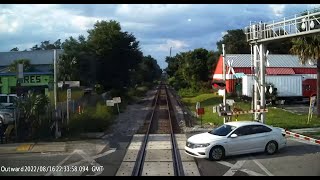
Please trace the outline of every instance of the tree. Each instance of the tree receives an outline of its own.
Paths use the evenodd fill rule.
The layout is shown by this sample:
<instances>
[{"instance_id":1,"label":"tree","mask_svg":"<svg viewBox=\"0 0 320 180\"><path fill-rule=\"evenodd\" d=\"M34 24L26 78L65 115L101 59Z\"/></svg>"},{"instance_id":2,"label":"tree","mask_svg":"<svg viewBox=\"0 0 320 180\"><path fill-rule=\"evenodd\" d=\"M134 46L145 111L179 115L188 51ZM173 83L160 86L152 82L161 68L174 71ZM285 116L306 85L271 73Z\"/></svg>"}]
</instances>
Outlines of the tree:
<instances>
[{"instance_id":1,"label":"tree","mask_svg":"<svg viewBox=\"0 0 320 180\"><path fill-rule=\"evenodd\" d=\"M11 51L19 51L19 49L20 48L16 47L10 50Z\"/></svg>"},{"instance_id":2,"label":"tree","mask_svg":"<svg viewBox=\"0 0 320 180\"><path fill-rule=\"evenodd\" d=\"M122 90L126 87L134 86L137 84L141 84L146 81L150 82L159 76L161 70L156 61L156 60L148 56L144 57L139 47L139 42L132 33L125 32L121 30L121 27L119 22L111 20L112 21L97 21L94 25L93 29L88 30L88 37L81 35L78 38L70 37L63 42L61 46L65 54L69 57L75 57L77 62L74 66L73 79L79 79L82 84L90 86L100 85L102 89L108 90L115 89ZM142 76L141 74L145 74L147 76Z\"/></svg>"},{"instance_id":3,"label":"tree","mask_svg":"<svg viewBox=\"0 0 320 180\"><path fill-rule=\"evenodd\" d=\"M310 61L317 63L317 116L320 117L320 67L320 37L317 33L316 35L308 36L304 36L296 38L293 38L292 41L293 45L290 51L293 54L298 55L302 63L304 64Z\"/></svg>"},{"instance_id":4,"label":"tree","mask_svg":"<svg viewBox=\"0 0 320 180\"><path fill-rule=\"evenodd\" d=\"M129 71L133 71L132 78L131 78L133 82L132 85L141 84L145 82L149 82L150 83L157 79L158 79L161 77L162 71L157 63L157 62L152 56L148 55L143 57L142 62L140 62L137 68L137 70L131 70Z\"/></svg>"},{"instance_id":5,"label":"tree","mask_svg":"<svg viewBox=\"0 0 320 180\"><path fill-rule=\"evenodd\" d=\"M95 65L96 69L96 79L99 84L103 85L105 89L112 89L110 88L121 89L129 85L130 83L130 69L136 69L137 65L141 62L143 55L139 48L139 43L133 35L127 32L121 31L121 27L119 23L111 20L112 21L102 21L95 23L94 28L88 31L89 34L87 42L87 45L89 49L93 50L93 54L95 54L96 61Z\"/></svg>"},{"instance_id":6,"label":"tree","mask_svg":"<svg viewBox=\"0 0 320 180\"><path fill-rule=\"evenodd\" d=\"M225 50L227 54L250 54L251 52L249 43L247 42L245 33L240 29L237 29L233 30L228 30L227 32L220 41L217 42L217 46L219 54L222 54L222 44L225 44ZM289 54L289 51L292 45L291 41L288 39L284 39L286 40L280 40L268 43L267 46L267 50L269 50L270 54ZM280 30L280 34L284 33L283 29L281 32ZM274 33L269 33L272 34Z\"/></svg>"},{"instance_id":7,"label":"tree","mask_svg":"<svg viewBox=\"0 0 320 180\"><path fill-rule=\"evenodd\" d=\"M53 43L53 44L56 50L57 49L61 49L62 47L61 39L58 39L58 40Z\"/></svg>"},{"instance_id":8,"label":"tree","mask_svg":"<svg viewBox=\"0 0 320 180\"><path fill-rule=\"evenodd\" d=\"M180 53L173 57L166 57L166 62L168 63L168 67L165 69L169 77L169 83L177 89L183 89L185 88L193 90L195 92L199 91L199 89L204 88L209 89L208 86L211 79L212 69L215 65L218 59L219 55L217 52L210 51L210 52L203 48L199 48L192 51L184 52Z\"/></svg>"},{"instance_id":9,"label":"tree","mask_svg":"<svg viewBox=\"0 0 320 180\"><path fill-rule=\"evenodd\" d=\"M222 44L225 44L225 48L226 53L231 54L250 54L250 47L247 41L246 42L246 37L242 29L236 29L234 30L228 30L226 34L222 37L222 40L218 41L217 44L218 51L221 55L222 53Z\"/></svg>"},{"instance_id":10,"label":"tree","mask_svg":"<svg viewBox=\"0 0 320 180\"><path fill-rule=\"evenodd\" d=\"M23 70L24 72L28 72L32 71L32 67L30 63L30 60L28 59L16 59L18 60L14 60L9 66L9 72L17 72L17 68L18 64L23 64Z\"/></svg>"},{"instance_id":11,"label":"tree","mask_svg":"<svg viewBox=\"0 0 320 180\"><path fill-rule=\"evenodd\" d=\"M269 49L270 54L290 54L290 48L292 47L292 43L290 39L285 39L283 40L273 41L267 44L266 48L267 48L268 51Z\"/></svg>"},{"instance_id":12,"label":"tree","mask_svg":"<svg viewBox=\"0 0 320 180\"><path fill-rule=\"evenodd\" d=\"M43 41L42 41L40 45L35 44L37 45L35 45L31 48L30 49L31 51L40 50L47 50L56 49L60 49L62 48L62 44L60 39L56 40L58 41L55 41L52 45L49 40Z\"/></svg>"},{"instance_id":13,"label":"tree","mask_svg":"<svg viewBox=\"0 0 320 180\"><path fill-rule=\"evenodd\" d=\"M39 48L38 45L35 45L31 48L29 49L32 50L30 51L41 50L40 46Z\"/></svg>"},{"instance_id":14,"label":"tree","mask_svg":"<svg viewBox=\"0 0 320 180\"><path fill-rule=\"evenodd\" d=\"M49 99L46 95L40 94L38 95L30 91L26 94L26 96L25 97L17 99L16 104L22 114L23 118L23 124L27 126L27 127L22 128L27 130L31 127L31 131L29 131L29 135L34 135L38 128L41 123L39 116L44 115L47 113L47 107L49 103Z\"/></svg>"},{"instance_id":15,"label":"tree","mask_svg":"<svg viewBox=\"0 0 320 180\"><path fill-rule=\"evenodd\" d=\"M71 80L74 73L75 67L75 66L77 63L77 61L75 57L69 56L65 54L61 54L63 55L60 55L58 63L58 76L59 80L62 80L64 85L66 80Z\"/></svg>"},{"instance_id":16,"label":"tree","mask_svg":"<svg viewBox=\"0 0 320 180\"><path fill-rule=\"evenodd\" d=\"M46 50L55 49L55 48L54 44L50 44L50 41L44 41L40 43L42 44L40 46L41 50Z\"/></svg>"},{"instance_id":17,"label":"tree","mask_svg":"<svg viewBox=\"0 0 320 180\"><path fill-rule=\"evenodd\" d=\"M97 81L96 80L96 55L91 46L90 48L86 39L83 35L80 35L77 39L73 37L70 37L63 42L62 45L62 49L64 50L64 54L76 58L77 62L75 65L75 70L73 74L73 79L81 80L81 84L89 86L94 86Z\"/></svg>"}]
</instances>

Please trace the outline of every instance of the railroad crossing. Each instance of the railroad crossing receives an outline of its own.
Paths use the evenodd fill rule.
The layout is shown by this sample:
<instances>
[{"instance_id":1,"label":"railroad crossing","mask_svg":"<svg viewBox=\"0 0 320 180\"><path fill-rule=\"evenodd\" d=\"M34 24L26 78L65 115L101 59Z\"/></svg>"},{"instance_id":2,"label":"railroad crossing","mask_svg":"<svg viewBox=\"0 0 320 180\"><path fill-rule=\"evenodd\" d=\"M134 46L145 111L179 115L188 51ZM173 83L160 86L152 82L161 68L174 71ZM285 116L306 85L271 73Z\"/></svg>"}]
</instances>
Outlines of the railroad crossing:
<instances>
[{"instance_id":1,"label":"railroad crossing","mask_svg":"<svg viewBox=\"0 0 320 180\"><path fill-rule=\"evenodd\" d=\"M274 21L267 23L260 22L258 23L254 23L250 22L250 25L244 29L246 36L247 40L251 46L251 58L253 55L253 67L255 80L254 87L253 110L258 110L266 108L265 92L265 72L267 53L266 48L266 44L270 42L282 39L308 35L318 33L320 32L320 11L315 10L312 12L308 11L304 14L294 15L294 17L284 18L280 20ZM255 120L262 121L260 122L265 123L266 119L265 112L255 112Z\"/></svg>"}]
</instances>

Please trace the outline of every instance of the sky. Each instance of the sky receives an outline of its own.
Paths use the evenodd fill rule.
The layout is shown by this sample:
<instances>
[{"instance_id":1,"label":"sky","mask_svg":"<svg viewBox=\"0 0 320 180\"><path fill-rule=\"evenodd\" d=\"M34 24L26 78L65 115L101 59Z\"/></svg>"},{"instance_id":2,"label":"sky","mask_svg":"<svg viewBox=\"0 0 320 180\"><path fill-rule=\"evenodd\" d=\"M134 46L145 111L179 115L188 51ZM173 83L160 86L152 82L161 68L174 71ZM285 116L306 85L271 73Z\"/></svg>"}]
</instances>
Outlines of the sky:
<instances>
[{"instance_id":1,"label":"sky","mask_svg":"<svg viewBox=\"0 0 320 180\"><path fill-rule=\"evenodd\" d=\"M140 43L140 47L144 55L150 55L156 59L161 68L166 68L165 57L170 55L170 47L172 47L172 57L177 53L192 50L196 48L205 48L208 50L217 50L216 42L220 40L227 31L233 29L242 29L249 25L250 21L260 21L267 22L280 19L310 9L320 7L320 5L312 4L238 4L234 5L230 4L185 4L96 4L86 5L76 4L40 4L32 5L16 4L12 5L8 4L0 4L0 52L5 52L17 46L21 50L29 49L36 44L49 39L52 43L58 39L63 41L71 36L76 38L80 35L87 35L87 30L93 28L93 24L99 20L115 20L120 22L123 31L131 32Z\"/></svg>"}]
</instances>

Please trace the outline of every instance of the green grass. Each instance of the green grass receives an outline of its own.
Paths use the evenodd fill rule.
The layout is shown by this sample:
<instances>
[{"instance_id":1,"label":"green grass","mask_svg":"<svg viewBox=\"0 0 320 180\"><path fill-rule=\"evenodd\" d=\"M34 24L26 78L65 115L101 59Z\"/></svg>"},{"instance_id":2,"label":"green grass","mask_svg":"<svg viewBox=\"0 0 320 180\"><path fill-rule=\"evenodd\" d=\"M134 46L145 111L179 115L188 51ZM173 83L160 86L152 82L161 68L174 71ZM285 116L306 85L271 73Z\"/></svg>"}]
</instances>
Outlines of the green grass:
<instances>
[{"instance_id":1,"label":"green grass","mask_svg":"<svg viewBox=\"0 0 320 180\"><path fill-rule=\"evenodd\" d=\"M303 115L299 115L289 112L283 110L278 108L268 107L268 111L270 111L266 113L266 124L283 128L288 129L300 128L315 127L320 127L320 118L313 117L313 118L309 124L307 124L307 120L308 114ZM202 94L198 96L183 98L182 100L189 108L192 112L196 112L195 111L196 102L200 102L201 106L205 108L205 113L202 117L203 123L210 123L214 125L221 125L223 122L223 117L219 117L217 113L213 113L213 106L217 105L223 101L222 97L214 94ZM239 107L244 110L249 110L251 106L250 103L242 102L238 99L235 99L237 107ZM252 114L245 114L243 115L239 115L238 118L239 121L244 120L252 120ZM233 116L231 121L235 121L235 116ZM200 119L199 120L200 123Z\"/></svg>"}]
</instances>

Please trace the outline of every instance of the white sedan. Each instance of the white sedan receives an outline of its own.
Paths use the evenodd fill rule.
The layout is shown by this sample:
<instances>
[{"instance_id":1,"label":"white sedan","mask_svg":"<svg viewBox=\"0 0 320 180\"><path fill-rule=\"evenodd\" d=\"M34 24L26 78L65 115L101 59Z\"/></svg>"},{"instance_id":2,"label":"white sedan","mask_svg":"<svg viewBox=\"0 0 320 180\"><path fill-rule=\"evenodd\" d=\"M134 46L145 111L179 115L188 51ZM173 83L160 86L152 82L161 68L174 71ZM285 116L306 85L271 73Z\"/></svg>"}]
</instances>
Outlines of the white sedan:
<instances>
[{"instance_id":1,"label":"white sedan","mask_svg":"<svg viewBox=\"0 0 320 180\"><path fill-rule=\"evenodd\" d=\"M226 123L219 127L209 132L199 134L192 136L187 140L185 148L185 153L191 156L198 158L207 158L211 160L220 160L226 156L259 152L265 152L268 154L274 154L280 149L286 146L287 141L283 132L283 129L269 126L258 122L250 121L240 121L236 122L230 122Z\"/></svg>"}]
</instances>

